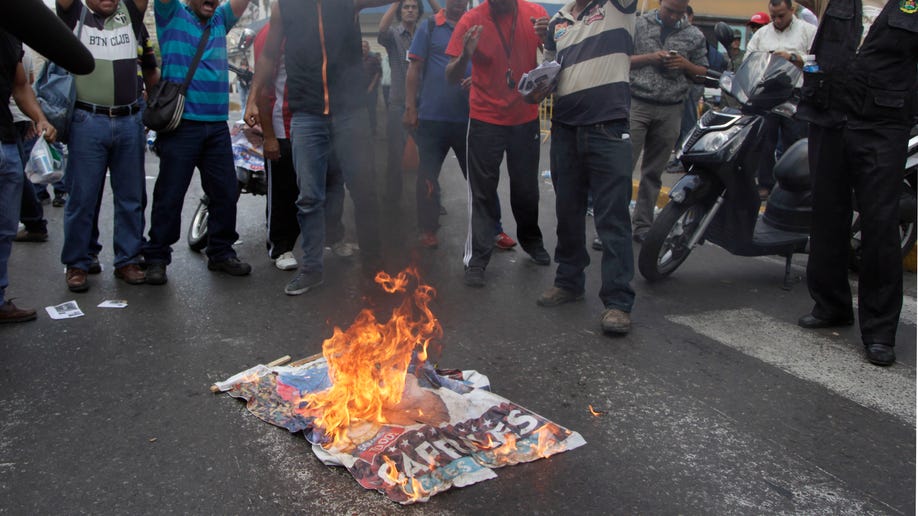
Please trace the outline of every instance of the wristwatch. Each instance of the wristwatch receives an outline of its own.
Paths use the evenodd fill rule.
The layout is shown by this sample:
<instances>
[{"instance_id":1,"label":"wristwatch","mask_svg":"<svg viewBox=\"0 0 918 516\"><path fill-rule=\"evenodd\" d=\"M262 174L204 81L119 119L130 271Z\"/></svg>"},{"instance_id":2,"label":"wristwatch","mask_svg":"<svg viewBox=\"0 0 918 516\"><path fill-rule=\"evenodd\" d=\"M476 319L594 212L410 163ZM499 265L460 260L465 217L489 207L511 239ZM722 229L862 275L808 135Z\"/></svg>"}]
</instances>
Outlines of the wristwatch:
<instances>
[{"instance_id":1,"label":"wristwatch","mask_svg":"<svg viewBox=\"0 0 918 516\"><path fill-rule=\"evenodd\" d=\"M789 60L791 63L795 63L798 61L798 57L797 54L793 53L791 53Z\"/></svg>"}]
</instances>

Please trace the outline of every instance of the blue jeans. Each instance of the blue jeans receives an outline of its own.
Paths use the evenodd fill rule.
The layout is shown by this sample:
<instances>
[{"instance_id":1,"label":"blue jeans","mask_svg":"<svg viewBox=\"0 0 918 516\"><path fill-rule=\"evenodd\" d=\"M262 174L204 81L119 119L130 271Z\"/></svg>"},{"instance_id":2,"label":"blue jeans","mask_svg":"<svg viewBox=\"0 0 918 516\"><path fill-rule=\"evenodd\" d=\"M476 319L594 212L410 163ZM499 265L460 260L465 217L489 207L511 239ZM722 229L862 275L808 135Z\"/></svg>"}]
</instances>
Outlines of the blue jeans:
<instances>
[{"instance_id":1,"label":"blue jeans","mask_svg":"<svg viewBox=\"0 0 918 516\"><path fill-rule=\"evenodd\" d=\"M300 265L301 272L323 272L322 256L326 237L326 210L328 171L332 151L336 155L346 184L353 200L357 235L364 267L376 267L380 257L380 240L378 226L378 203L376 193L372 149L358 150L351 147L356 143L369 141L369 128L366 111L359 109L353 112L329 116L316 115L298 112L293 114L291 125L291 144L299 191L297 219L299 223L303 256Z\"/></svg>"},{"instance_id":2,"label":"blue jeans","mask_svg":"<svg viewBox=\"0 0 918 516\"><path fill-rule=\"evenodd\" d=\"M183 120L173 132L156 135L160 158L160 169L154 188L149 237L143 252L147 263L171 264L172 245L181 237L181 213L185 196L195 168L200 170L202 188L209 199L208 242L206 253L212 262L224 261L237 256L231 245L239 238L236 229L237 202L240 193L234 165L229 129L226 122L203 122Z\"/></svg>"},{"instance_id":3,"label":"blue jeans","mask_svg":"<svg viewBox=\"0 0 918 516\"><path fill-rule=\"evenodd\" d=\"M116 117L93 113L75 108L72 121L67 171L69 191L69 198L65 207L64 226L64 242L60 259L66 266L88 270L92 261L90 255L98 252L93 231L97 221L99 206L107 171L109 172L114 204L113 241L116 268L137 262L141 253L144 224L143 203L145 180L143 168L144 150L143 126L140 112L131 115Z\"/></svg>"},{"instance_id":4,"label":"blue jeans","mask_svg":"<svg viewBox=\"0 0 918 516\"><path fill-rule=\"evenodd\" d=\"M552 182L556 193L557 235L558 242L554 260L559 264L553 285L578 293L585 291L585 267L591 262L586 248L585 223L588 194L592 193L594 204L594 220L598 235L603 244L600 298L605 307L630 312L636 295L630 285L634 272L629 206L632 188L631 175L631 159L632 147L628 133L628 121L621 120L589 126L571 126L555 122L552 126L550 157Z\"/></svg>"},{"instance_id":5,"label":"blue jeans","mask_svg":"<svg viewBox=\"0 0 918 516\"><path fill-rule=\"evenodd\" d=\"M17 232L20 212L20 204L24 179L23 166L20 155L19 146L15 143L0 143L0 305L5 301L5 290L8 285L8 263L14 238Z\"/></svg>"}]
</instances>

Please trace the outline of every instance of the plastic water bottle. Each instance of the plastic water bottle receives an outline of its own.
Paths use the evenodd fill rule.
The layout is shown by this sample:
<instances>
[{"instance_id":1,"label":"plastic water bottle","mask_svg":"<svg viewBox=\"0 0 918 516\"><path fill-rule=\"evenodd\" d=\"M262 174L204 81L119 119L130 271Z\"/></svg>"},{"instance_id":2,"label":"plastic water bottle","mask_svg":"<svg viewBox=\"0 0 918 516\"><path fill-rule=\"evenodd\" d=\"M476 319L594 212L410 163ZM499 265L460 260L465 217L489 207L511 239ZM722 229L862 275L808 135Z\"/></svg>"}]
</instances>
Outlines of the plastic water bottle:
<instances>
[{"instance_id":1,"label":"plastic water bottle","mask_svg":"<svg viewBox=\"0 0 918 516\"><path fill-rule=\"evenodd\" d=\"M803 71L807 73L814 73L820 71L819 65L816 61L816 56L811 54L805 55L804 62Z\"/></svg>"}]
</instances>

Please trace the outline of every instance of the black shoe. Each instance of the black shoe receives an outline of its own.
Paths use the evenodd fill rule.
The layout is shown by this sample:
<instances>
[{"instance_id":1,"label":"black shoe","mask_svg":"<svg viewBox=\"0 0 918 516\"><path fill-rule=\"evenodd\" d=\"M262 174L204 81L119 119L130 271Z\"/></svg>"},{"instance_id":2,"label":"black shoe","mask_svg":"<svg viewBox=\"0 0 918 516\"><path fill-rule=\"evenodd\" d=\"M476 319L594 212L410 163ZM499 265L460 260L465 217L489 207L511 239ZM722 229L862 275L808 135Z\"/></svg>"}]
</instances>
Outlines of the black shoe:
<instances>
[{"instance_id":1,"label":"black shoe","mask_svg":"<svg viewBox=\"0 0 918 516\"><path fill-rule=\"evenodd\" d=\"M241 261L235 256L226 260L215 262L211 260L208 261L208 269L212 271L221 271L234 276L244 276L250 274L252 269L250 265Z\"/></svg>"},{"instance_id":2,"label":"black shoe","mask_svg":"<svg viewBox=\"0 0 918 516\"><path fill-rule=\"evenodd\" d=\"M865 343L865 348L867 360L874 365L883 366L889 366L895 363L895 359L896 359L893 346L881 343Z\"/></svg>"},{"instance_id":3,"label":"black shoe","mask_svg":"<svg viewBox=\"0 0 918 516\"><path fill-rule=\"evenodd\" d=\"M102 269L98 256L99 255L92 254L90 255L91 261L88 271L89 274L97 274L101 273Z\"/></svg>"},{"instance_id":4,"label":"black shoe","mask_svg":"<svg viewBox=\"0 0 918 516\"><path fill-rule=\"evenodd\" d=\"M599 251L600 251L604 248L603 247L601 239L598 236L593 239L593 241L591 245L592 249Z\"/></svg>"},{"instance_id":5,"label":"black shoe","mask_svg":"<svg viewBox=\"0 0 918 516\"><path fill-rule=\"evenodd\" d=\"M538 265L547 266L551 264L551 257L543 247L541 247L529 253L532 261Z\"/></svg>"},{"instance_id":6,"label":"black shoe","mask_svg":"<svg viewBox=\"0 0 918 516\"><path fill-rule=\"evenodd\" d=\"M484 268L480 267L470 267L465 270L463 282L468 286L479 288L484 287L486 283L484 273Z\"/></svg>"},{"instance_id":7,"label":"black shoe","mask_svg":"<svg viewBox=\"0 0 918 516\"><path fill-rule=\"evenodd\" d=\"M65 194L56 192L52 201L52 207L61 207L65 206L66 202Z\"/></svg>"},{"instance_id":8,"label":"black shoe","mask_svg":"<svg viewBox=\"0 0 918 516\"><path fill-rule=\"evenodd\" d=\"M162 263L150 263L146 265L145 276L145 280L146 284L155 285L162 285L167 283L166 265Z\"/></svg>"},{"instance_id":9,"label":"black shoe","mask_svg":"<svg viewBox=\"0 0 918 516\"><path fill-rule=\"evenodd\" d=\"M798 325L803 328L810 329L826 328L848 326L852 326L854 321L852 317L846 318L842 318L822 319L815 316L810 313L803 316L798 320Z\"/></svg>"},{"instance_id":10,"label":"black shoe","mask_svg":"<svg viewBox=\"0 0 918 516\"><path fill-rule=\"evenodd\" d=\"M633 241L637 243L642 243L645 241L648 231L644 231L640 232L635 231L633 234Z\"/></svg>"}]
</instances>

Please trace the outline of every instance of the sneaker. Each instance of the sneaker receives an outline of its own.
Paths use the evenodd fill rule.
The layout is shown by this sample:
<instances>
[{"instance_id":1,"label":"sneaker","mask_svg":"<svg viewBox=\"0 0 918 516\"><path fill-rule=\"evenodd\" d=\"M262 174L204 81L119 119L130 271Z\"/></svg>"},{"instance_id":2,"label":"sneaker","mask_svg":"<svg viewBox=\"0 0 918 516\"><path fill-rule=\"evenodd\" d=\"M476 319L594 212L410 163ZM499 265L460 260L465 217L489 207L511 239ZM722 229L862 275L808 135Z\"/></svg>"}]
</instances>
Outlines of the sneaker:
<instances>
[{"instance_id":1,"label":"sneaker","mask_svg":"<svg viewBox=\"0 0 918 516\"><path fill-rule=\"evenodd\" d=\"M35 309L29 309L19 308L14 305L11 300L6 300L0 307L0 323L16 323L30 321L36 319L37 315Z\"/></svg>"},{"instance_id":2,"label":"sneaker","mask_svg":"<svg viewBox=\"0 0 918 516\"><path fill-rule=\"evenodd\" d=\"M47 231L43 232L34 232L23 229L18 231L13 240L13 241L18 242L44 242L48 240L48 235Z\"/></svg>"},{"instance_id":3,"label":"sneaker","mask_svg":"<svg viewBox=\"0 0 918 516\"><path fill-rule=\"evenodd\" d=\"M423 247L430 249L436 249L439 243L436 234L433 232L425 231L420 234L418 238L419 244Z\"/></svg>"},{"instance_id":4,"label":"sneaker","mask_svg":"<svg viewBox=\"0 0 918 516\"><path fill-rule=\"evenodd\" d=\"M151 285L164 285L168 280L166 271L167 267L165 263L148 263L145 272L145 283Z\"/></svg>"},{"instance_id":5,"label":"sneaker","mask_svg":"<svg viewBox=\"0 0 918 516\"><path fill-rule=\"evenodd\" d=\"M145 272L136 264L130 264L114 269L114 277L122 280L131 285L136 285L145 283Z\"/></svg>"},{"instance_id":6,"label":"sneaker","mask_svg":"<svg viewBox=\"0 0 918 516\"><path fill-rule=\"evenodd\" d=\"M208 260L208 269L212 271L221 271L233 276L244 276L250 274L252 269L250 265L240 260L235 256L228 259L216 262L212 260Z\"/></svg>"},{"instance_id":7,"label":"sneaker","mask_svg":"<svg viewBox=\"0 0 918 516\"><path fill-rule=\"evenodd\" d=\"M615 309L608 309L603 312L601 323L602 330L606 333L621 335L627 334L630 330L631 323L630 314L621 310Z\"/></svg>"},{"instance_id":8,"label":"sneaker","mask_svg":"<svg viewBox=\"0 0 918 516\"><path fill-rule=\"evenodd\" d=\"M343 241L339 241L332 245L332 251L336 256L345 258L353 256L354 252L354 247L349 243Z\"/></svg>"},{"instance_id":9,"label":"sneaker","mask_svg":"<svg viewBox=\"0 0 918 516\"><path fill-rule=\"evenodd\" d=\"M591 245L592 249L599 251L603 250L603 245L601 240L598 236L593 239L593 240Z\"/></svg>"},{"instance_id":10,"label":"sneaker","mask_svg":"<svg viewBox=\"0 0 918 516\"><path fill-rule=\"evenodd\" d=\"M511 249L517 245L517 244L510 236L503 232L501 232L495 236L495 246L500 249L507 250Z\"/></svg>"},{"instance_id":11,"label":"sneaker","mask_svg":"<svg viewBox=\"0 0 918 516\"><path fill-rule=\"evenodd\" d=\"M562 304L579 300L582 300L584 297L583 293L577 293L568 289L555 286L552 286L541 295L536 301L537 305L545 307L554 307Z\"/></svg>"},{"instance_id":12,"label":"sneaker","mask_svg":"<svg viewBox=\"0 0 918 516\"><path fill-rule=\"evenodd\" d=\"M298 267L298 263L295 258L292 252L289 251L282 254L275 259L274 263L277 268L284 271L293 270Z\"/></svg>"},{"instance_id":13,"label":"sneaker","mask_svg":"<svg viewBox=\"0 0 918 516\"><path fill-rule=\"evenodd\" d=\"M90 255L91 261L88 271L89 274L98 274L102 272L102 267L98 257L98 255L92 254Z\"/></svg>"},{"instance_id":14,"label":"sneaker","mask_svg":"<svg viewBox=\"0 0 918 516\"><path fill-rule=\"evenodd\" d=\"M307 292L323 284L323 275L319 272L299 272L292 281L287 284L284 289L284 293L291 296L299 295Z\"/></svg>"},{"instance_id":15,"label":"sneaker","mask_svg":"<svg viewBox=\"0 0 918 516\"><path fill-rule=\"evenodd\" d=\"M470 267L465 270L463 281L467 286L479 288L485 286L486 284L484 273L485 269L482 267Z\"/></svg>"},{"instance_id":16,"label":"sneaker","mask_svg":"<svg viewBox=\"0 0 918 516\"><path fill-rule=\"evenodd\" d=\"M532 261L538 265L543 266L547 266L551 264L551 257L543 247L540 247L529 254Z\"/></svg>"},{"instance_id":17,"label":"sneaker","mask_svg":"<svg viewBox=\"0 0 918 516\"><path fill-rule=\"evenodd\" d=\"M65 206L66 202L66 194L64 193L55 192L54 197L52 201L52 207L61 207Z\"/></svg>"},{"instance_id":18,"label":"sneaker","mask_svg":"<svg viewBox=\"0 0 918 516\"><path fill-rule=\"evenodd\" d=\"M593 217L594 215L594 208L592 207L588 207L586 211L586 215L589 217Z\"/></svg>"},{"instance_id":19,"label":"sneaker","mask_svg":"<svg viewBox=\"0 0 918 516\"><path fill-rule=\"evenodd\" d=\"M681 160L676 158L672 158L666 165L664 169L666 173L673 173L671 174L680 173L684 173L685 171Z\"/></svg>"},{"instance_id":20,"label":"sneaker","mask_svg":"<svg viewBox=\"0 0 918 516\"><path fill-rule=\"evenodd\" d=\"M84 292L90 289L87 281L87 271L85 270L74 267L66 267L66 282L70 291L75 292Z\"/></svg>"}]
</instances>

